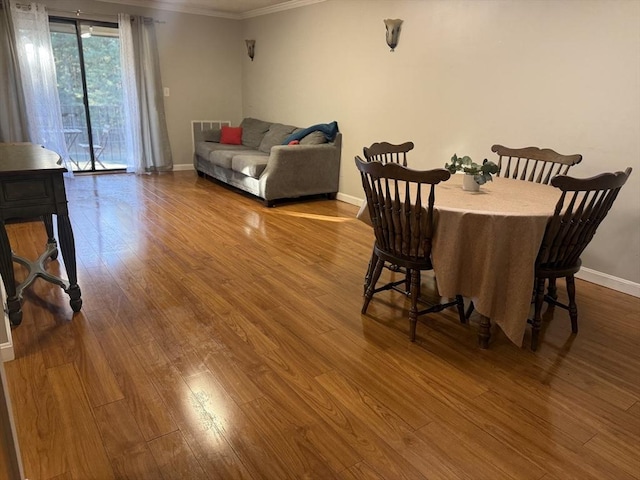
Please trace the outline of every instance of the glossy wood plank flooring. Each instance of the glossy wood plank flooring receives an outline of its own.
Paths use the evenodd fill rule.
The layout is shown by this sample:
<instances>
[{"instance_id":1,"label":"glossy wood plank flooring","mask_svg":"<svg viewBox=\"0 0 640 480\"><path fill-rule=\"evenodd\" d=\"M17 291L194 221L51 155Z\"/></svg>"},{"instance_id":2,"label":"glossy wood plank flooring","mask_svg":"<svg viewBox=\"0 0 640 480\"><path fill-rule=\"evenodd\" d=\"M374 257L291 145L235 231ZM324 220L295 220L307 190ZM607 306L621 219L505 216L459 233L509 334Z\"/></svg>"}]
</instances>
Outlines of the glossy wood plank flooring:
<instances>
[{"instance_id":1,"label":"glossy wood plank flooring","mask_svg":"<svg viewBox=\"0 0 640 480\"><path fill-rule=\"evenodd\" d=\"M539 352L518 347L495 329L489 351L477 348L477 316L467 325L458 324L454 310L431 315L418 325L418 342L408 342L407 303L394 291L373 299L367 317L360 314L363 278L372 245L372 230L354 219L357 207L336 201L321 200L266 208L257 201L198 177L191 171L157 176L108 175L77 177L67 183L71 214L76 239L83 310L73 316L64 291L39 279L25 295L23 324L12 330L17 358L6 365L26 474L30 480L103 479L438 479L623 480L640 478L640 299L577 280L580 333L572 337L567 311L547 310ZM34 258L46 241L44 227L36 222L8 226L16 253ZM435 291L433 277L425 277L425 290Z\"/></svg>"}]
</instances>

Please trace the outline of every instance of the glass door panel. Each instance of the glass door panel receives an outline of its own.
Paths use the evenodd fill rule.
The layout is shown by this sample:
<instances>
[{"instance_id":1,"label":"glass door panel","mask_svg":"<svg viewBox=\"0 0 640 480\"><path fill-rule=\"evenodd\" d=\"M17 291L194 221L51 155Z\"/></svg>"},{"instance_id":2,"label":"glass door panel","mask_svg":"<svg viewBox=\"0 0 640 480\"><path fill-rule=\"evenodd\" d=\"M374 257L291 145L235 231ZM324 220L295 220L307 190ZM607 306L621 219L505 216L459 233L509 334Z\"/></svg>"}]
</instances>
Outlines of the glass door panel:
<instances>
[{"instance_id":1,"label":"glass door panel","mask_svg":"<svg viewBox=\"0 0 640 480\"><path fill-rule=\"evenodd\" d=\"M85 170L90 164L90 159L79 145L88 143L87 132L87 117L84 102L84 92L82 75L75 23L57 23L50 22L52 46L56 67L56 72L64 132L73 170L78 171Z\"/></svg>"},{"instance_id":2,"label":"glass door panel","mask_svg":"<svg viewBox=\"0 0 640 480\"><path fill-rule=\"evenodd\" d=\"M91 172L113 170L120 170L126 168L123 139L123 108L118 25L81 20L51 19L50 26L64 126L73 169L78 172L86 171Z\"/></svg>"}]
</instances>

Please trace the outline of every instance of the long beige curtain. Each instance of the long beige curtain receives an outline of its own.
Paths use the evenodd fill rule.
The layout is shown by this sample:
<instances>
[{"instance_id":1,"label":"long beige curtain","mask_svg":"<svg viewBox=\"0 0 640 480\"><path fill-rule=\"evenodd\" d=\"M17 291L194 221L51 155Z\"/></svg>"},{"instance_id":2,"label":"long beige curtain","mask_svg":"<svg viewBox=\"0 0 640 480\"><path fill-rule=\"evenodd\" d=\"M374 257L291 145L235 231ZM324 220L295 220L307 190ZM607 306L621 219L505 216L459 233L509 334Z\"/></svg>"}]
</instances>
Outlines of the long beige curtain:
<instances>
[{"instance_id":1,"label":"long beige curtain","mask_svg":"<svg viewBox=\"0 0 640 480\"><path fill-rule=\"evenodd\" d=\"M28 125L22 85L19 80L20 76L15 39L13 33L13 23L11 18L9 0L0 0L0 79L0 96L1 100L0 105L0 142L18 142L29 141Z\"/></svg>"},{"instance_id":2,"label":"long beige curtain","mask_svg":"<svg viewBox=\"0 0 640 480\"><path fill-rule=\"evenodd\" d=\"M118 20L121 42L121 56L123 76L123 88L125 99L125 142L127 146L128 170L139 174L172 170L173 164L166 121L154 21L150 18L120 14Z\"/></svg>"}]
</instances>

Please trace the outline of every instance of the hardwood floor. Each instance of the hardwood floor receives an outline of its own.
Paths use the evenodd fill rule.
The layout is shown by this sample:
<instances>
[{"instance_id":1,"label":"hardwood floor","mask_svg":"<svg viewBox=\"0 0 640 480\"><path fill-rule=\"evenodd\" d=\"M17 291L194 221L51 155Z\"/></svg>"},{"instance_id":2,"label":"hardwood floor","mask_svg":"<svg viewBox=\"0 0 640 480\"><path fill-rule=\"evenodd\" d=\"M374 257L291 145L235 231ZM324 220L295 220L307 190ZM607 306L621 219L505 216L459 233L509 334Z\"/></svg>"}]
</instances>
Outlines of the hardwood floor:
<instances>
[{"instance_id":1,"label":"hardwood floor","mask_svg":"<svg viewBox=\"0 0 640 480\"><path fill-rule=\"evenodd\" d=\"M30 480L103 479L443 479L620 480L640 478L640 299L577 280L580 333L572 337L566 310L547 310L538 352L529 351L529 332L521 349L494 328L489 351L477 348L477 316L461 326L454 310L433 314L418 324L416 344L408 342L408 305L394 291L373 299L366 316L360 315L363 279L372 246L372 230L354 218L357 207L332 200L292 203L267 210L260 202L186 172L138 177L127 175L78 176L66 184L76 241L83 309L74 315L62 290L39 279L25 294L23 323L12 330L17 358L6 366L26 475ZM20 223L7 226L15 252L34 258L47 241L42 223ZM427 276L423 282L434 292L434 279Z\"/></svg>"}]
</instances>

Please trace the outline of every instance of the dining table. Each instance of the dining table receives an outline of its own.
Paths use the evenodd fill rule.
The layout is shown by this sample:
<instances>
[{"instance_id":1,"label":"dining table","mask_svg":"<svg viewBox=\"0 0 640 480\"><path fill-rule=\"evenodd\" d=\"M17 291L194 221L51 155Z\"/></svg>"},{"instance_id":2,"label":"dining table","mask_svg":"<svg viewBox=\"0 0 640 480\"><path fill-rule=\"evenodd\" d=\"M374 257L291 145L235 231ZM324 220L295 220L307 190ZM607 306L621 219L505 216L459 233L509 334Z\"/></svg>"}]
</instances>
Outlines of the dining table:
<instances>
[{"instance_id":1,"label":"dining table","mask_svg":"<svg viewBox=\"0 0 640 480\"><path fill-rule=\"evenodd\" d=\"M451 298L461 295L471 300L480 316L479 341L481 348L488 348L491 322L495 323L514 344L521 346L527 325L534 285L535 263L548 220L552 217L561 192L550 185L499 177L482 185L478 192L465 191L462 187L464 174L453 174L450 179L436 185L434 212L435 232L432 241L432 263L438 292L441 297ZM358 219L371 224L366 199L357 215Z\"/></svg>"}]
</instances>

